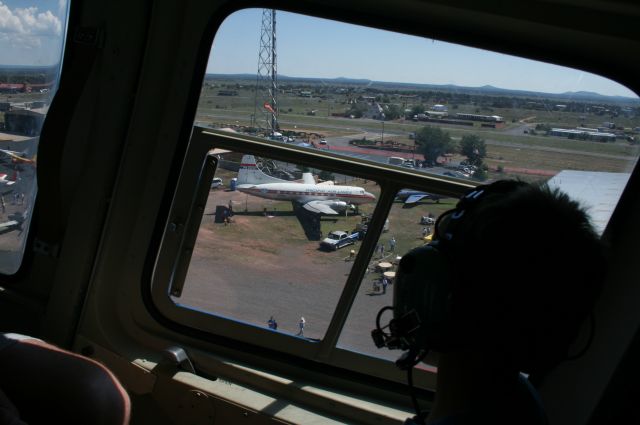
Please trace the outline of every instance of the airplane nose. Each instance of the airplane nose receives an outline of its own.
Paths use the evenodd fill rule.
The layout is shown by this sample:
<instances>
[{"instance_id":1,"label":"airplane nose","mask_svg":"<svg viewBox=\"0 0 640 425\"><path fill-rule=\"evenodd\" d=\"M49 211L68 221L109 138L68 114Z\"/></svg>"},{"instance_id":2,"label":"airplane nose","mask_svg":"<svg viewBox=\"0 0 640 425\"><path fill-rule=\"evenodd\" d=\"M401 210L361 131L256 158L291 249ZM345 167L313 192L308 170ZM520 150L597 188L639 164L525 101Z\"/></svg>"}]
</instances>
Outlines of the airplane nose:
<instances>
[{"instance_id":1,"label":"airplane nose","mask_svg":"<svg viewBox=\"0 0 640 425\"><path fill-rule=\"evenodd\" d=\"M375 195L371 194L373 193L365 192L367 198L372 201L375 201L376 199Z\"/></svg>"}]
</instances>

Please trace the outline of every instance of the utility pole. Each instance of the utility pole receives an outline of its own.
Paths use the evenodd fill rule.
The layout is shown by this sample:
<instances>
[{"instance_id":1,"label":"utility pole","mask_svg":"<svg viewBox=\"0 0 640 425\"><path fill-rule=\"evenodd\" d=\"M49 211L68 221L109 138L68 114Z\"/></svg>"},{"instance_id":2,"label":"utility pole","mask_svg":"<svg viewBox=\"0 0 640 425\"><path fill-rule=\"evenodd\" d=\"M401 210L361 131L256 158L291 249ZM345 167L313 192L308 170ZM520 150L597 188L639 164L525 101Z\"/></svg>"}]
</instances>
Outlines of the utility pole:
<instances>
[{"instance_id":1,"label":"utility pole","mask_svg":"<svg viewBox=\"0 0 640 425\"><path fill-rule=\"evenodd\" d=\"M415 159L416 143L415 137L414 135L413 144L412 159L414 163L415 166Z\"/></svg>"}]
</instances>

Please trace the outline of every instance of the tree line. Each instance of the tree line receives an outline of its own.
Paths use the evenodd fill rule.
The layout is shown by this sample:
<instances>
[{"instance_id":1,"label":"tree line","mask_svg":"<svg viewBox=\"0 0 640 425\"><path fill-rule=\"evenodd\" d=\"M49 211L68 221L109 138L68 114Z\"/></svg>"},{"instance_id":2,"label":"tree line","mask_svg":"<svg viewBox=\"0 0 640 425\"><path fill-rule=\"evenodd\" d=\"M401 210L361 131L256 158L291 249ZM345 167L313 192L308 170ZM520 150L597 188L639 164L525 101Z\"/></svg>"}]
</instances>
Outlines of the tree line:
<instances>
[{"instance_id":1,"label":"tree line","mask_svg":"<svg viewBox=\"0 0 640 425\"><path fill-rule=\"evenodd\" d=\"M488 168L484 162L487 153L485 140L475 134L464 135L458 144L451 137L449 133L437 127L426 126L416 132L415 137L418 152L423 154L426 162L431 165L435 164L438 158L446 154L459 153L466 157L468 164L477 167L474 178L482 180L486 179Z\"/></svg>"}]
</instances>

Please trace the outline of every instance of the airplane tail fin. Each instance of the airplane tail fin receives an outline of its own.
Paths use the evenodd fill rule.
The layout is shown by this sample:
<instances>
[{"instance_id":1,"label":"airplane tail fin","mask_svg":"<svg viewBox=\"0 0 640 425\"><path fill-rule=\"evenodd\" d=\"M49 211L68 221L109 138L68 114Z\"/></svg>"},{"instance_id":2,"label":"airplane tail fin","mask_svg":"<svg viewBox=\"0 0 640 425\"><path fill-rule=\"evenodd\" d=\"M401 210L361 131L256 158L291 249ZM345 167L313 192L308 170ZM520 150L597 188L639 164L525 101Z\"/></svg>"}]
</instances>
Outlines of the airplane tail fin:
<instances>
[{"instance_id":1,"label":"airplane tail fin","mask_svg":"<svg viewBox=\"0 0 640 425\"><path fill-rule=\"evenodd\" d=\"M316 183L316 182L312 174L313 173L306 172L302 174L303 179L303 183L307 184L311 184L315 185Z\"/></svg>"},{"instance_id":2,"label":"airplane tail fin","mask_svg":"<svg viewBox=\"0 0 640 425\"><path fill-rule=\"evenodd\" d=\"M253 184L276 183L288 182L287 181L270 176L266 174L257 167L255 157L252 155L244 155L241 160L241 164L239 170L237 180L237 184Z\"/></svg>"}]
</instances>

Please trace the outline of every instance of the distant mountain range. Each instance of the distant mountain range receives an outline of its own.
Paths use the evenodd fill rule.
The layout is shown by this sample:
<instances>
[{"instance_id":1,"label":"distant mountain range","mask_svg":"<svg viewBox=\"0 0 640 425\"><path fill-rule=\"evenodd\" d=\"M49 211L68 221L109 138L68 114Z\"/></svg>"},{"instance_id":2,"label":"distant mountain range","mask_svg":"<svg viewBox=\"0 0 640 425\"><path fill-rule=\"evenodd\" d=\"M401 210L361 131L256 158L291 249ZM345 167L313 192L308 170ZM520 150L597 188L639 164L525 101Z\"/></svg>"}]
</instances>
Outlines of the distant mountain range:
<instances>
[{"instance_id":1,"label":"distant mountain range","mask_svg":"<svg viewBox=\"0 0 640 425\"><path fill-rule=\"evenodd\" d=\"M487 85L479 87L458 86L451 84L440 85L432 84L385 82L362 79L356 79L343 77L333 78L292 77L278 74L278 80L282 82L294 82L333 85L346 85L372 87L383 89L424 90L424 89L437 90L457 91L463 93L508 96L520 96L563 100L568 101L572 100L587 101L624 103L640 105L640 99L621 96L610 96L592 92L584 91L557 93L548 93L523 90L506 89ZM256 75L252 74L207 74L207 78L235 80L250 80L255 81Z\"/></svg>"}]
</instances>

